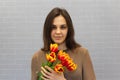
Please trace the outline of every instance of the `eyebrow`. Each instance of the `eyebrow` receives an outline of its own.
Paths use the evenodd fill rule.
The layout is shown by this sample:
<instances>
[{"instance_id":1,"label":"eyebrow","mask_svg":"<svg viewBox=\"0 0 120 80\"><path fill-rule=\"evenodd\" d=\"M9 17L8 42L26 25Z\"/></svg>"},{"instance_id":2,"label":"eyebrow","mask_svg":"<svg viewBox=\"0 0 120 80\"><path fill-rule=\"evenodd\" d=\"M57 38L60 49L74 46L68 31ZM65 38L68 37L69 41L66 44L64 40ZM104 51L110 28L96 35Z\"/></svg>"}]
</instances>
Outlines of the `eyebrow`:
<instances>
[{"instance_id":1,"label":"eyebrow","mask_svg":"<svg viewBox=\"0 0 120 80\"><path fill-rule=\"evenodd\" d=\"M67 26L67 24L61 24L63 25L59 25L62 26ZM54 26L57 26L53 24L51 24Z\"/></svg>"},{"instance_id":2,"label":"eyebrow","mask_svg":"<svg viewBox=\"0 0 120 80\"><path fill-rule=\"evenodd\" d=\"M62 26L68 26L66 24L62 24Z\"/></svg>"}]
</instances>

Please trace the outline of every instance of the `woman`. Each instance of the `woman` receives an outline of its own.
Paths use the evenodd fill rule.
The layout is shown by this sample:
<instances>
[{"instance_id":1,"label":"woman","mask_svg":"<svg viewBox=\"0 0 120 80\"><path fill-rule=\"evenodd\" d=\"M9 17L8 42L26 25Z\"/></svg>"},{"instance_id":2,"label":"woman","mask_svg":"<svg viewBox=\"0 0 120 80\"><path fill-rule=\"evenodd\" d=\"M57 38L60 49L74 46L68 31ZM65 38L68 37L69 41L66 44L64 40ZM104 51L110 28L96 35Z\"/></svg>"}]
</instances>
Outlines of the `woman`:
<instances>
[{"instance_id":1,"label":"woman","mask_svg":"<svg viewBox=\"0 0 120 80\"><path fill-rule=\"evenodd\" d=\"M58 8L54 8L48 15L45 21L43 35L44 45L42 49L36 52L33 56L31 66L32 73L31 76L32 76L32 80L37 80L37 72L40 70L43 76L41 77L45 80L96 80L94 72L92 63L90 58L89 53L87 49L82 47L74 40L74 31L72 21L69 14L68 13L65 9ZM41 67L41 64L46 61L45 54L49 51L49 47L51 43L57 43L58 45L58 49L66 51L77 65L77 69L75 71L71 72L67 70L64 71L64 73L58 73L54 71L54 70L47 66L44 67L46 68Z\"/></svg>"}]
</instances>

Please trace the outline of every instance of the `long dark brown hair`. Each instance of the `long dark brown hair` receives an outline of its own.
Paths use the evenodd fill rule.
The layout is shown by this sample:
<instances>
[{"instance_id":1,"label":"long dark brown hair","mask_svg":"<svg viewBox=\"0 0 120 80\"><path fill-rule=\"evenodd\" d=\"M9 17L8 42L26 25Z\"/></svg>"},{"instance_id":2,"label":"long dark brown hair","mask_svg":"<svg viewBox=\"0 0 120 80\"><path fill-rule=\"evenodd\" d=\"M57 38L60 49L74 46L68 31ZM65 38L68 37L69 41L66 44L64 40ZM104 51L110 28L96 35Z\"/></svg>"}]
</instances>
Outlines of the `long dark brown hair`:
<instances>
[{"instance_id":1,"label":"long dark brown hair","mask_svg":"<svg viewBox=\"0 0 120 80\"><path fill-rule=\"evenodd\" d=\"M67 48L72 50L76 48L82 46L77 43L76 42L74 38L74 30L72 21L70 16L66 10L65 9L56 7L57 8L52 9L46 18L44 25L43 33L43 37L44 45L42 49L44 51L48 51L49 49L50 44L53 43L54 43L51 38L51 34L50 36L51 33L53 21L54 18L60 15L62 15L65 19L68 27L68 31L66 39L66 44Z\"/></svg>"}]
</instances>

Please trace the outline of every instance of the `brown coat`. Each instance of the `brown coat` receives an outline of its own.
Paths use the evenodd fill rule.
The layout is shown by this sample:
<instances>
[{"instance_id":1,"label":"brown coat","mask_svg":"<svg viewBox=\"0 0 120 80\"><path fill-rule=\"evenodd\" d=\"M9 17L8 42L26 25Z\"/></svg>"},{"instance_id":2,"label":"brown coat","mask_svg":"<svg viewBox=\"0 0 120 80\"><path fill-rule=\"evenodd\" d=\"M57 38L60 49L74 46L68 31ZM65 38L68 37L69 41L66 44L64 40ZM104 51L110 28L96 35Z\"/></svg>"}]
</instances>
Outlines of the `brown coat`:
<instances>
[{"instance_id":1,"label":"brown coat","mask_svg":"<svg viewBox=\"0 0 120 80\"><path fill-rule=\"evenodd\" d=\"M82 47L78 47L80 48L77 48L73 51L68 50L67 52L73 60L77 65L77 69L76 70L71 72L67 70L64 71L64 73L66 80L96 80L96 79L92 63L90 58L89 53L87 49ZM32 77L31 80L37 80L37 72L40 71L41 64L46 61L45 54L45 52L44 52L40 50L36 52L33 56L31 66L31 74L32 72L31 77Z\"/></svg>"}]
</instances>

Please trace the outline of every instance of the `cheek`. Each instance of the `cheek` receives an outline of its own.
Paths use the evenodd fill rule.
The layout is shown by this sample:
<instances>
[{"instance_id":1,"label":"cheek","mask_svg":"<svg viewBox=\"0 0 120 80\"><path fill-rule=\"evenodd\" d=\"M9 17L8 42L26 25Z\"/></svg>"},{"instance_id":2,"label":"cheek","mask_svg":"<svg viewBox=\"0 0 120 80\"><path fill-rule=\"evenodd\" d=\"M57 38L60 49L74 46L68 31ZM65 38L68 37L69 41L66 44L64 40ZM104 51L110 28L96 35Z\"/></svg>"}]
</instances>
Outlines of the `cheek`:
<instances>
[{"instance_id":1,"label":"cheek","mask_svg":"<svg viewBox=\"0 0 120 80\"><path fill-rule=\"evenodd\" d=\"M51 38L54 34L54 31L51 31Z\"/></svg>"},{"instance_id":2,"label":"cheek","mask_svg":"<svg viewBox=\"0 0 120 80\"><path fill-rule=\"evenodd\" d=\"M68 31L68 30L66 30L65 34L67 37Z\"/></svg>"}]
</instances>

